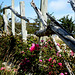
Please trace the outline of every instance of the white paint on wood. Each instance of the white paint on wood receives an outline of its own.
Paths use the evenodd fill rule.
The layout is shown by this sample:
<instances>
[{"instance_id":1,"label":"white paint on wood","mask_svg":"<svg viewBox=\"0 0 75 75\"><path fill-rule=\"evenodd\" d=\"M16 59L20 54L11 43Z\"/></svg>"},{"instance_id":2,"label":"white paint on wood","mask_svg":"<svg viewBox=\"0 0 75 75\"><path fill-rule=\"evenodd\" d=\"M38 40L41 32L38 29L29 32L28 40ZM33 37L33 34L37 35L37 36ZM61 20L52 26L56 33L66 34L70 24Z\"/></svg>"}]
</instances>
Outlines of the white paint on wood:
<instances>
[{"instance_id":1,"label":"white paint on wood","mask_svg":"<svg viewBox=\"0 0 75 75\"><path fill-rule=\"evenodd\" d=\"M21 26L22 30L22 38L25 42L27 39L27 33L25 20L21 19L21 23L22 27ZM25 5L24 1L21 1L20 4L20 12L21 16L25 16Z\"/></svg>"},{"instance_id":2,"label":"white paint on wood","mask_svg":"<svg viewBox=\"0 0 75 75\"><path fill-rule=\"evenodd\" d=\"M4 30L7 36L8 33L9 35L9 31L7 25L8 27L8 23L7 14L7 9L4 9L3 14L4 26ZM5 5L5 7L6 7L6 6Z\"/></svg>"},{"instance_id":3,"label":"white paint on wood","mask_svg":"<svg viewBox=\"0 0 75 75\"><path fill-rule=\"evenodd\" d=\"M47 15L46 17L47 10L48 0L41 0L40 8L45 21L47 22ZM45 42L47 38L47 36L42 36L44 37L40 37L39 41L40 40L41 43L41 40L45 40L43 41ZM40 24L40 29L38 30L43 30L45 28L42 23L41 21ZM42 51L40 51L40 52L39 56L40 55L39 59L41 59L42 58L41 53L42 55Z\"/></svg>"},{"instance_id":4,"label":"white paint on wood","mask_svg":"<svg viewBox=\"0 0 75 75\"><path fill-rule=\"evenodd\" d=\"M48 4L48 0L41 0L41 5L40 6L42 14L44 17L45 21L47 21L47 14L46 16Z\"/></svg>"},{"instance_id":5,"label":"white paint on wood","mask_svg":"<svg viewBox=\"0 0 75 75\"><path fill-rule=\"evenodd\" d=\"M11 12L12 14L12 32L15 37L15 16L13 12ZM12 0L12 7L14 10L14 0Z\"/></svg>"},{"instance_id":6,"label":"white paint on wood","mask_svg":"<svg viewBox=\"0 0 75 75\"><path fill-rule=\"evenodd\" d=\"M44 16L44 19L47 23L47 14L46 16L48 4L48 0L41 0L40 8L43 16ZM41 21L40 24L40 30L43 30L44 28L43 24L42 23ZM45 37L41 37L40 40L41 41L42 40L46 41L46 37L48 36L43 36Z\"/></svg>"},{"instance_id":7,"label":"white paint on wood","mask_svg":"<svg viewBox=\"0 0 75 75\"><path fill-rule=\"evenodd\" d=\"M51 36L55 45L57 50L61 52L62 51L58 45L57 44L55 40L55 37Z\"/></svg>"}]
</instances>

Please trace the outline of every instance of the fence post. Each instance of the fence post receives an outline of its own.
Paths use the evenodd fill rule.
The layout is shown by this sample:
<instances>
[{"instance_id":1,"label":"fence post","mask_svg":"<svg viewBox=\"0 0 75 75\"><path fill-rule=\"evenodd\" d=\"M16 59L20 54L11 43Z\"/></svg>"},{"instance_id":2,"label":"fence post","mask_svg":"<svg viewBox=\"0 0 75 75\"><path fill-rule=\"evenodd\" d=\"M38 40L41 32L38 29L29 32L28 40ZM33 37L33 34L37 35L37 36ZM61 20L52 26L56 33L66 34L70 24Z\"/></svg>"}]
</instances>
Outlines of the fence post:
<instances>
[{"instance_id":1,"label":"fence post","mask_svg":"<svg viewBox=\"0 0 75 75\"><path fill-rule=\"evenodd\" d=\"M26 24L25 20L21 19L21 23L22 27L21 26L22 30L22 37L24 43L27 39L27 35ZM21 1L20 4L20 12L21 16L25 16L25 5L24 1Z\"/></svg>"},{"instance_id":2,"label":"fence post","mask_svg":"<svg viewBox=\"0 0 75 75\"><path fill-rule=\"evenodd\" d=\"M15 37L15 16L13 12L11 12L12 14L12 33ZM14 0L12 0L12 7L14 10Z\"/></svg>"},{"instance_id":3,"label":"fence post","mask_svg":"<svg viewBox=\"0 0 75 75\"><path fill-rule=\"evenodd\" d=\"M45 21L47 21L47 15L46 17L47 10L48 0L41 0L40 8L43 16L44 16ZM41 21L40 24L40 30L43 30L44 28L43 24L42 23ZM47 36L42 37L40 39L40 43L41 41L42 40L46 41ZM40 50L40 55L39 59L41 59L42 50L41 52Z\"/></svg>"},{"instance_id":4,"label":"fence post","mask_svg":"<svg viewBox=\"0 0 75 75\"><path fill-rule=\"evenodd\" d=\"M48 4L48 0L41 0L40 8L43 15L45 19L46 22L47 20L47 14L46 16ZM40 30L43 30L44 28L44 27L40 21ZM46 41L46 36L42 37L39 39L42 40Z\"/></svg>"},{"instance_id":5,"label":"fence post","mask_svg":"<svg viewBox=\"0 0 75 75\"><path fill-rule=\"evenodd\" d=\"M3 13L4 25L4 30L7 36L8 33L9 35L9 31L7 25L8 27L8 23L7 14L7 9L5 9L4 8ZM6 5L5 6L6 8Z\"/></svg>"}]
</instances>

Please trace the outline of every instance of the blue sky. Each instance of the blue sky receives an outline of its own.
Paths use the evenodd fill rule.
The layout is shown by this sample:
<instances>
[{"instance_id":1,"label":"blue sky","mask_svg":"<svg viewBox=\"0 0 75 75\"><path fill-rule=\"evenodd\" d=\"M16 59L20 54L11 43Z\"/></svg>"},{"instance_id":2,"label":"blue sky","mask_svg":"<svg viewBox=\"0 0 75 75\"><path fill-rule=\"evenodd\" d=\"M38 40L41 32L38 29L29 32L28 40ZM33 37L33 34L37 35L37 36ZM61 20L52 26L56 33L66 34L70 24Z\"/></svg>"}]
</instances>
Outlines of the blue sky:
<instances>
[{"instance_id":1,"label":"blue sky","mask_svg":"<svg viewBox=\"0 0 75 75\"><path fill-rule=\"evenodd\" d=\"M50 13L54 12L53 15L53 17L54 15L56 19L62 18L64 16L68 15L69 13L70 17L72 16L74 20L74 13L69 3L68 4L68 0L48 0L48 12ZM31 6L30 3L32 0L14 0L15 2L15 10L19 12L20 12L19 7L19 3L20 1L24 1L25 3L25 13L26 17L36 18L34 17L37 16L34 10ZM3 8L5 5L10 6L11 4L11 0L0 0L0 5L2 1L4 2L3 4ZM40 1L42 0L34 0L34 2L39 9L40 7ZM9 9L8 12L9 13L10 13Z\"/></svg>"}]
</instances>

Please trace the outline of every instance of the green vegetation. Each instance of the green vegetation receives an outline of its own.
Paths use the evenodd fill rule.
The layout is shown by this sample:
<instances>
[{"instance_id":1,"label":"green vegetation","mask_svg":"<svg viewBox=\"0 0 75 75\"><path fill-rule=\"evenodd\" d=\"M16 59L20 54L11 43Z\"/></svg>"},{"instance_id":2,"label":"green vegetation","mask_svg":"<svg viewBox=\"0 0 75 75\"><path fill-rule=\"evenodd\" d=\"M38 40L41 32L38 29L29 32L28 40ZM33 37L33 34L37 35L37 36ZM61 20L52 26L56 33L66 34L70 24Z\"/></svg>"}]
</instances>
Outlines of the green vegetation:
<instances>
[{"instance_id":1,"label":"green vegetation","mask_svg":"<svg viewBox=\"0 0 75 75\"><path fill-rule=\"evenodd\" d=\"M62 18L58 20L65 29L70 33L75 32L75 25L73 20L72 17L70 19L68 14L67 16L65 16Z\"/></svg>"},{"instance_id":2,"label":"green vegetation","mask_svg":"<svg viewBox=\"0 0 75 75\"><path fill-rule=\"evenodd\" d=\"M16 75L14 74L21 75L19 74L24 75L30 73L32 73L34 75L46 75L51 73L51 75L59 75L60 73L64 73L64 75L66 71L68 74L69 75L69 72L68 72L66 67L64 63L64 59L65 60L69 62L74 63L72 64L71 64L73 72L75 73L75 66L73 64L75 64L74 60L75 58L75 56L74 58L72 53L69 57L68 54L68 53L64 51L63 52L59 52L57 51L55 46L51 38L47 39L47 40L45 43L42 39L40 43L42 43L42 45L40 45L36 44L38 43L38 38L32 37L28 37L27 43L25 43L22 41L22 37L20 36L15 36L15 37L11 35L9 36L2 36L2 38L0 38L0 65L1 71L0 69L0 74L5 75L12 75L10 74ZM10 69L6 68L7 66L2 65L2 62L7 62L9 65L12 61L12 66L11 64ZM42 56L39 60L40 54L39 56L40 51L42 51L41 56ZM69 48L66 49L69 51ZM61 45L60 46L61 48Z\"/></svg>"},{"instance_id":3,"label":"green vegetation","mask_svg":"<svg viewBox=\"0 0 75 75\"><path fill-rule=\"evenodd\" d=\"M21 35L17 36L18 35L13 36L12 34L10 35L4 36L0 37L0 75L25 75L30 73L34 75L57 75L61 74L61 73L70 75L64 63L64 60L68 61L66 62L70 62L73 64L70 64L72 68L73 73L75 74L75 63L74 59L75 60L74 54L71 50L71 53L69 48L69 47L66 48L66 52L63 48L63 50L64 51L60 52L57 51L52 39L50 35L46 42L45 43L42 39L39 45L38 42L38 38L32 36L27 37L27 43L23 42L22 37ZM68 33L69 31L70 33L75 32L74 27L75 25L73 21L72 22L72 18L69 19L67 14L67 16L60 19L59 20L59 21L64 28L67 29ZM35 34L33 33L39 30L39 20L40 19L36 18L34 23L26 23L27 29L26 27L28 34ZM16 33L20 33L21 31L21 24L20 22L16 22L15 24L16 28ZM1 13L3 12L2 5L1 3L0 8L0 27L3 23L3 21ZM64 41L57 40L57 43L58 41L60 45L59 45L62 50L61 42L62 44L63 42ZM48 18L47 23L48 25L51 22ZM8 65L4 65L1 63L6 62L7 64ZM11 27L11 22L9 22L9 26ZM41 58L39 58L40 56L40 52L42 52L41 54ZM10 31L11 33L11 28ZM69 51L70 53L68 53ZM41 44L43 45L40 45Z\"/></svg>"}]
</instances>

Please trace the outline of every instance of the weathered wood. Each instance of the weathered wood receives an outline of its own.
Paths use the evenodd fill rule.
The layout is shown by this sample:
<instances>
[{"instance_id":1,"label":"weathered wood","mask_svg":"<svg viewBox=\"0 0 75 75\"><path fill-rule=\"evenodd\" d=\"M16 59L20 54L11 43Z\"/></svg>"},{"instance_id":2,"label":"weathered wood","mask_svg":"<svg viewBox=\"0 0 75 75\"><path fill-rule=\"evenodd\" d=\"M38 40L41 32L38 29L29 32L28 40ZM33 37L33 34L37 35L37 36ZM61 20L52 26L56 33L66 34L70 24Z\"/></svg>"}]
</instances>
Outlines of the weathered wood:
<instances>
[{"instance_id":1,"label":"weathered wood","mask_svg":"<svg viewBox=\"0 0 75 75\"><path fill-rule=\"evenodd\" d=\"M5 9L4 11L3 9L3 14L4 26L4 30L6 34L9 34L9 31L7 25L8 27L8 23L7 14L7 9ZM6 7L6 6L5 5L5 7Z\"/></svg>"},{"instance_id":2,"label":"weathered wood","mask_svg":"<svg viewBox=\"0 0 75 75\"><path fill-rule=\"evenodd\" d=\"M60 27L61 27L53 23L52 21L51 24L48 27L42 31L39 31L35 33L36 34L36 36L40 37L41 36L41 34L44 34L45 37L46 33L50 35L50 33L49 33L51 30L54 31L75 52L75 39L72 36L71 34L68 33L67 31ZM39 13L38 9L34 3L31 3L32 7L33 7L36 13ZM40 17L42 16L40 14L37 14ZM41 18L40 18L40 21L42 21ZM48 24L46 23L46 25ZM41 12L41 11L40 12ZM43 16L43 15L42 15ZM48 15L47 15L48 16ZM49 17L50 18L50 17ZM44 23L44 22L43 22ZM44 24L45 25L45 24ZM47 31L47 32L46 32ZM49 31L49 32L48 32Z\"/></svg>"},{"instance_id":3,"label":"weathered wood","mask_svg":"<svg viewBox=\"0 0 75 75\"><path fill-rule=\"evenodd\" d=\"M66 31L64 31L65 30L58 26L56 26L52 24L52 25L50 25L51 26L41 31L38 31L35 33L37 37L37 36L40 37L42 35L42 36L45 36L45 35L50 35L50 31L51 31L51 29L75 52L75 39L69 34ZM50 29L50 28L52 28Z\"/></svg>"},{"instance_id":4,"label":"weathered wood","mask_svg":"<svg viewBox=\"0 0 75 75\"><path fill-rule=\"evenodd\" d=\"M64 60L65 65L68 70L68 73L69 71L70 75L74 75L74 72L73 74L72 69L69 63L70 62L67 62ZM62 48L61 50L60 48L57 44L55 40L55 37L51 36L51 38L52 38L57 50L57 51L62 52ZM64 58L64 57L63 56L63 58Z\"/></svg>"},{"instance_id":5,"label":"weathered wood","mask_svg":"<svg viewBox=\"0 0 75 75\"><path fill-rule=\"evenodd\" d=\"M67 63L64 59L64 62L66 66L66 67L68 70L70 74L70 75L74 75L74 72L73 74L72 69L68 62Z\"/></svg>"},{"instance_id":6,"label":"weathered wood","mask_svg":"<svg viewBox=\"0 0 75 75\"><path fill-rule=\"evenodd\" d=\"M70 0L69 3L70 3L73 10L75 13L75 0Z\"/></svg>"},{"instance_id":7,"label":"weathered wood","mask_svg":"<svg viewBox=\"0 0 75 75\"><path fill-rule=\"evenodd\" d=\"M25 21L29 22L29 20L24 16L22 16L15 10L10 6L2 8L5 9L9 9L18 17L25 20Z\"/></svg>"},{"instance_id":8,"label":"weathered wood","mask_svg":"<svg viewBox=\"0 0 75 75\"><path fill-rule=\"evenodd\" d=\"M52 38L57 50L61 52L62 51L58 45L57 44L55 40L55 37L51 36L51 38Z\"/></svg>"},{"instance_id":9,"label":"weathered wood","mask_svg":"<svg viewBox=\"0 0 75 75\"><path fill-rule=\"evenodd\" d=\"M34 34L39 37L52 35L53 34L54 34L56 33L52 31L50 27L51 26L46 26L48 27L42 30L36 31Z\"/></svg>"},{"instance_id":10,"label":"weathered wood","mask_svg":"<svg viewBox=\"0 0 75 75\"><path fill-rule=\"evenodd\" d=\"M12 33L15 37L15 16L13 12L10 13L12 13L11 17L12 15ZM14 0L12 0L12 7L14 10Z\"/></svg>"},{"instance_id":11,"label":"weathered wood","mask_svg":"<svg viewBox=\"0 0 75 75\"><path fill-rule=\"evenodd\" d=\"M53 23L55 25L56 25L62 28L63 30L64 28L64 32L65 30L68 34L74 36L70 33L61 25L53 18L47 13L46 14L50 19L52 24Z\"/></svg>"},{"instance_id":12,"label":"weathered wood","mask_svg":"<svg viewBox=\"0 0 75 75\"><path fill-rule=\"evenodd\" d=\"M45 20L43 15L42 14L42 13L36 6L32 1L31 4L31 5L34 9L36 13L40 19L44 27L48 25L47 24Z\"/></svg>"},{"instance_id":13,"label":"weathered wood","mask_svg":"<svg viewBox=\"0 0 75 75\"><path fill-rule=\"evenodd\" d=\"M26 24L24 20L22 19L21 18L21 22L22 28L21 26L22 30L22 38L25 42L27 39L27 35ZM21 1L20 4L20 10L21 16L25 16L25 5L24 1Z\"/></svg>"},{"instance_id":14,"label":"weathered wood","mask_svg":"<svg viewBox=\"0 0 75 75\"><path fill-rule=\"evenodd\" d=\"M41 0L40 9L41 11L45 22L47 22L47 14L46 16L48 4L48 0ZM44 27L40 21L40 30L44 29Z\"/></svg>"},{"instance_id":15,"label":"weathered wood","mask_svg":"<svg viewBox=\"0 0 75 75\"><path fill-rule=\"evenodd\" d=\"M41 1L40 5L40 9L44 18L44 19L47 23L47 14L46 16L48 4L48 0L39 0ZM41 21L40 24L39 30L43 30L45 28L42 23ZM40 43L41 41L42 40L46 41L47 37L48 36L42 36L44 37L40 37Z\"/></svg>"}]
</instances>

